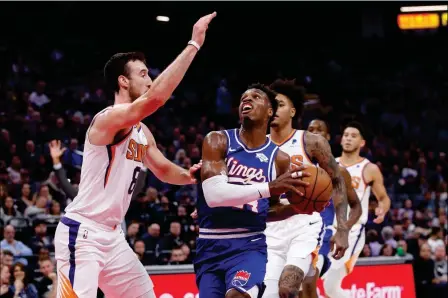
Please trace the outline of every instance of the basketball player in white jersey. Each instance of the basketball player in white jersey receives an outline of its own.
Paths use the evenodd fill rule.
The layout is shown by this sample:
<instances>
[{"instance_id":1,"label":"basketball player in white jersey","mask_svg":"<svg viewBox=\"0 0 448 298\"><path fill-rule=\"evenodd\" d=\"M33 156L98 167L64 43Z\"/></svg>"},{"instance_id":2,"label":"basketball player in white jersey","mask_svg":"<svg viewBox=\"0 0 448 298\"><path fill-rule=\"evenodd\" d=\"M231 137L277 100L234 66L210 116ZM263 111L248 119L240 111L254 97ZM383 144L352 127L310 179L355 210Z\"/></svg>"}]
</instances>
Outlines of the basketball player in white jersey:
<instances>
[{"instance_id":1,"label":"basketball player in white jersey","mask_svg":"<svg viewBox=\"0 0 448 298\"><path fill-rule=\"evenodd\" d=\"M344 180L340 172L339 167L332 154L327 140L319 135L309 133L302 130L295 130L292 126L292 119L303 111L304 95L303 89L296 85L294 81L277 80L269 87L277 93L278 109L271 123L270 134L272 141L278 145L282 151L290 155L292 164L296 166L307 165L313 165L314 160L331 176L333 183L333 197L339 228L334 238L336 246L334 256L337 260L343 256L348 245L347 210L347 194ZM268 223L265 232L267 238L268 252L268 261L265 279L266 290L263 296L265 298L288 297L298 297L301 284L305 276L313 276L318 249L319 239L323 231L322 219L317 211L309 215L301 214L292 216L284 220ZM270 212L268 220L276 218ZM286 199L284 204L288 204Z\"/></svg>"},{"instance_id":2,"label":"basketball player in white jersey","mask_svg":"<svg viewBox=\"0 0 448 298\"><path fill-rule=\"evenodd\" d=\"M362 249L365 243L365 232L364 228L368 218L368 211L370 192L372 191L378 202L378 206L375 211L376 217L373 221L378 224L383 222L385 216L389 211L391 203L383 183L383 176L378 166L371 162L367 159L360 156L360 149L365 146L364 131L361 124L357 122L351 122L346 127L343 133L341 144L343 149L342 156L336 159L341 167L345 167L350 174L352 179L352 184L357 194L361 204L362 210L362 214L358 222L351 228L349 236L349 247L345 256L340 259L332 259L330 268L323 277L325 294L331 298L341 298L350 297L349 291L344 291L341 286L342 282L346 275L351 273Z\"/></svg>"},{"instance_id":3,"label":"basketball player in white jersey","mask_svg":"<svg viewBox=\"0 0 448 298\"><path fill-rule=\"evenodd\" d=\"M315 275L306 277L302 284L301 298L318 298L317 285L318 278L326 273L331 264L329 257L332 246L331 239L333 234L335 217L333 204L331 204L320 213L324 223L324 232L321 238L320 244L318 261L316 265L316 271ZM361 216L362 212L360 202L355 190L352 185L352 180L350 175L346 169L340 166L341 173L344 178L347 191L348 202L350 209L349 218L346 225L350 228L357 223ZM307 130L308 132L322 135L325 138L330 142L329 126L324 120L314 119L309 124Z\"/></svg>"},{"instance_id":4,"label":"basketball player in white jersey","mask_svg":"<svg viewBox=\"0 0 448 298\"><path fill-rule=\"evenodd\" d=\"M213 13L198 20L193 29L192 38L185 49L167 69L153 82L148 75L148 71L143 54L134 52L115 54L107 63L104 70L107 83L112 87L115 94L115 104L103 110L95 116L86 134L84 152L84 157L78 194L65 210L65 215L58 225L55 235L55 254L59 279L57 297L96 298L98 285L108 298L119 297L148 297L155 298L152 282L143 266L127 243L120 225L128 209L130 201L141 167L145 165L161 180L167 183L180 185L196 183L193 174L201 165L195 165L188 171L167 160L158 149L153 136L147 127L139 122L163 106L181 80L205 39L205 34L209 24L217 13Z\"/></svg>"}]
</instances>

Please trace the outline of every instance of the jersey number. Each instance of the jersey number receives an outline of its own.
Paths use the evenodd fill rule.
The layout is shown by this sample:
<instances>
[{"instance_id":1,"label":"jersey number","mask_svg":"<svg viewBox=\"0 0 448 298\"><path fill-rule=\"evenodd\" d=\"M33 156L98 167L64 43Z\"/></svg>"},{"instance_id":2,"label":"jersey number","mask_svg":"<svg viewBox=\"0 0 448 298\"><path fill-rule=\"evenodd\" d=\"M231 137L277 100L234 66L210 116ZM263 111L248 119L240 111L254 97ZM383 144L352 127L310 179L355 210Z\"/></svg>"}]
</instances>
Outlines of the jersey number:
<instances>
[{"instance_id":1,"label":"jersey number","mask_svg":"<svg viewBox=\"0 0 448 298\"><path fill-rule=\"evenodd\" d=\"M136 167L132 175L132 180L128 190L128 194L130 195L134 191L139 174L141 170L141 168L140 167Z\"/></svg>"},{"instance_id":2,"label":"jersey number","mask_svg":"<svg viewBox=\"0 0 448 298\"><path fill-rule=\"evenodd\" d=\"M236 206L234 207L240 209L245 209L251 211L255 213L258 213L258 200L242 205Z\"/></svg>"}]
</instances>

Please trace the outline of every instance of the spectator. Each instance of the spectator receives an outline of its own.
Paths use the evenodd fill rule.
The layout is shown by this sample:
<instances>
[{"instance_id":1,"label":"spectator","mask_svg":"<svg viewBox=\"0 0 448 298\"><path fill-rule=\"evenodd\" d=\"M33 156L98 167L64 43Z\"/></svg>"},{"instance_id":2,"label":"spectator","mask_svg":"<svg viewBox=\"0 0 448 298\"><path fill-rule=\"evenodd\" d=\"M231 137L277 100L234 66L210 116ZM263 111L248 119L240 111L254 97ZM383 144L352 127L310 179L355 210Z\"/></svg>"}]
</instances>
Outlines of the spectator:
<instances>
[{"instance_id":1,"label":"spectator","mask_svg":"<svg viewBox=\"0 0 448 298\"><path fill-rule=\"evenodd\" d=\"M13 267L13 275L14 281L10 289L15 293L15 297L28 298L38 298L38 292L34 284L30 283L30 279L26 269L25 265L20 263L16 263Z\"/></svg>"},{"instance_id":2,"label":"spectator","mask_svg":"<svg viewBox=\"0 0 448 298\"><path fill-rule=\"evenodd\" d=\"M4 223L8 223L9 220L15 217L22 217L22 214L19 212L14 204L14 201L12 197L8 196L2 201L2 202L0 210L0 219L2 219Z\"/></svg>"},{"instance_id":3,"label":"spectator","mask_svg":"<svg viewBox=\"0 0 448 298\"><path fill-rule=\"evenodd\" d=\"M10 268L12 267L14 259L14 256L12 252L8 250L4 250L2 249L0 253L0 256L1 264L8 266Z\"/></svg>"},{"instance_id":4,"label":"spectator","mask_svg":"<svg viewBox=\"0 0 448 298\"><path fill-rule=\"evenodd\" d=\"M371 251L371 255L373 256L377 256L381 253L380 252L382 246L379 241L379 239L378 232L375 230L369 230L366 235L366 243L369 244L370 249Z\"/></svg>"},{"instance_id":5,"label":"spectator","mask_svg":"<svg viewBox=\"0 0 448 298\"><path fill-rule=\"evenodd\" d=\"M150 265L152 262L151 258L146 254L146 250L144 241L140 240L136 240L134 244L134 251L136 254L138 258L144 266Z\"/></svg>"},{"instance_id":6,"label":"spectator","mask_svg":"<svg viewBox=\"0 0 448 298\"><path fill-rule=\"evenodd\" d=\"M5 239L0 242L0 248L3 250L8 250L12 252L16 258L26 256L31 256L32 254L32 250L20 241L15 240L15 228L11 225L7 225L4 230L4 238ZM17 261L19 261L26 265L29 263L26 259L20 259Z\"/></svg>"},{"instance_id":7,"label":"spectator","mask_svg":"<svg viewBox=\"0 0 448 298\"><path fill-rule=\"evenodd\" d=\"M171 265L177 265L184 264L186 259L186 257L182 249L177 247L175 248L173 248L171 252L171 256L169 261L168 264Z\"/></svg>"},{"instance_id":8,"label":"spectator","mask_svg":"<svg viewBox=\"0 0 448 298\"><path fill-rule=\"evenodd\" d=\"M14 296L14 291L11 289L10 284L10 279L11 275L10 272L10 268L6 265L2 263L0 263L0 297L5 298L13 298Z\"/></svg>"},{"instance_id":9,"label":"spectator","mask_svg":"<svg viewBox=\"0 0 448 298\"><path fill-rule=\"evenodd\" d=\"M391 245L386 243L387 244L384 244L380 251L380 256L383 256L390 257L395 255L395 250Z\"/></svg>"},{"instance_id":10,"label":"spectator","mask_svg":"<svg viewBox=\"0 0 448 298\"><path fill-rule=\"evenodd\" d=\"M395 249L397 246L397 242L394 238L393 240L394 235L394 231L393 230L390 226L387 226L382 229L381 234L384 240L384 243L387 244L391 245L391 247Z\"/></svg>"},{"instance_id":11,"label":"spectator","mask_svg":"<svg viewBox=\"0 0 448 298\"><path fill-rule=\"evenodd\" d=\"M360 257L370 257L372 256L371 251L369 244L365 244L362 251L361 250Z\"/></svg>"},{"instance_id":12,"label":"spectator","mask_svg":"<svg viewBox=\"0 0 448 298\"><path fill-rule=\"evenodd\" d=\"M146 249L151 251L155 251L158 241L159 243L160 237L160 225L156 223L154 223L149 226L146 233L144 234L142 238L145 244Z\"/></svg>"},{"instance_id":13,"label":"spectator","mask_svg":"<svg viewBox=\"0 0 448 298\"><path fill-rule=\"evenodd\" d=\"M53 292L57 291L57 276L55 272L55 267L53 263L50 258L44 258L39 260L39 270L42 275L41 277L36 278L34 282L38 291L39 297L44 297L48 296Z\"/></svg>"},{"instance_id":14,"label":"spectator","mask_svg":"<svg viewBox=\"0 0 448 298\"><path fill-rule=\"evenodd\" d=\"M34 253L37 254L41 248L46 248L50 251L54 251L54 241L53 236L47 235L47 224L43 221L39 220L35 220L33 223L34 228L35 236L32 237L30 243L31 243L31 247Z\"/></svg>"},{"instance_id":15,"label":"spectator","mask_svg":"<svg viewBox=\"0 0 448 298\"><path fill-rule=\"evenodd\" d=\"M445 246L445 244L443 240L443 232L440 228L436 227L434 228L432 228L431 233L428 240L428 244L431 248L431 251L434 253L437 246Z\"/></svg>"},{"instance_id":16,"label":"spectator","mask_svg":"<svg viewBox=\"0 0 448 298\"><path fill-rule=\"evenodd\" d=\"M446 251L445 247L442 245L440 245L435 248L434 257L434 274L435 278L434 279L434 283L440 285L446 285L448 282L448 269Z\"/></svg>"},{"instance_id":17,"label":"spectator","mask_svg":"<svg viewBox=\"0 0 448 298\"><path fill-rule=\"evenodd\" d=\"M179 247L184 243L181 237L181 226L179 222L172 221L170 225L169 234L161 239L156 248L157 252L157 253L160 257L159 258L162 263L166 263L168 260L168 252L172 250L175 247Z\"/></svg>"},{"instance_id":18,"label":"spectator","mask_svg":"<svg viewBox=\"0 0 448 298\"><path fill-rule=\"evenodd\" d=\"M414 265L414 274L416 287L417 297L427 297L428 293L430 293L431 287L432 282L434 278L434 262L431 258L431 247L426 243L420 246L420 253L419 257L415 260Z\"/></svg>"},{"instance_id":19,"label":"spectator","mask_svg":"<svg viewBox=\"0 0 448 298\"><path fill-rule=\"evenodd\" d=\"M35 205L27 207L25 211L25 216L28 217L32 219L37 217L41 218L45 218L45 217L48 213L48 208L47 210L48 202L48 198L47 198L43 196L38 196L35 202Z\"/></svg>"},{"instance_id":20,"label":"spectator","mask_svg":"<svg viewBox=\"0 0 448 298\"><path fill-rule=\"evenodd\" d=\"M126 240L131 247L134 247L135 242L138 238L137 236L139 232L139 224L137 223L131 223L128 227L127 231Z\"/></svg>"}]
</instances>

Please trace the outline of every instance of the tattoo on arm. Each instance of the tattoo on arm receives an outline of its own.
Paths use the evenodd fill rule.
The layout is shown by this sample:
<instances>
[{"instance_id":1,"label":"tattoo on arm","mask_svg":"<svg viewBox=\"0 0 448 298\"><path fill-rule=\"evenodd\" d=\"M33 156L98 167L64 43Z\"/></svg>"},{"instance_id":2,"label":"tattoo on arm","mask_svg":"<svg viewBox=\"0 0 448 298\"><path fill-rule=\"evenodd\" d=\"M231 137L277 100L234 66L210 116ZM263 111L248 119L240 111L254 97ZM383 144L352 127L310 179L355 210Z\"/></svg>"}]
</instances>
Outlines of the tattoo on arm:
<instances>
[{"instance_id":1,"label":"tattoo on arm","mask_svg":"<svg viewBox=\"0 0 448 298\"><path fill-rule=\"evenodd\" d=\"M300 286L304 278L304 273L301 269L296 266L292 265L286 265L284 268L279 281L279 296L282 298L295 298L299 296Z\"/></svg>"},{"instance_id":2,"label":"tattoo on arm","mask_svg":"<svg viewBox=\"0 0 448 298\"><path fill-rule=\"evenodd\" d=\"M321 136L305 132L305 139L304 137L306 151L309 156L316 159L320 167L326 171L332 179L333 189L332 196L335 208L338 229L347 229L347 209L348 205L347 192L344 179L341 174L339 166L331 152L331 148L327 140Z\"/></svg>"}]
</instances>

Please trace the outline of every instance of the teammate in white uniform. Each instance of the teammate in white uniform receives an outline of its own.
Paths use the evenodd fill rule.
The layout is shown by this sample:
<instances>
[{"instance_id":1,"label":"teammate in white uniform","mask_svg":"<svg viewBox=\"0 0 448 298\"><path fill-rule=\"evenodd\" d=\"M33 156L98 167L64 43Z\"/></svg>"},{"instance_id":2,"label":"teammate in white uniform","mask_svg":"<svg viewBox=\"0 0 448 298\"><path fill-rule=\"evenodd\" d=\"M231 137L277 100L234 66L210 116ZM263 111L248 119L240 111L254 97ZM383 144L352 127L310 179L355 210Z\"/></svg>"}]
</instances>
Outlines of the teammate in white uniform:
<instances>
[{"instance_id":1,"label":"teammate in white uniform","mask_svg":"<svg viewBox=\"0 0 448 298\"><path fill-rule=\"evenodd\" d=\"M350 297L349 292L344 291L341 287L342 281L346 275L351 273L362 249L365 243L365 232L364 228L368 218L368 212L370 193L372 191L378 201L378 206L375 211L376 215L374 222L379 224L384 221L384 218L390 208L390 200L385 189L383 181L383 176L378 167L367 159L360 156L360 149L365 145L364 132L360 123L356 122L351 122L346 127L344 131L341 143L343 150L342 156L336 159L339 164L347 169L351 176L352 180L352 184L357 194L361 204L362 210L362 214L358 222L352 228L349 235L349 247L344 257L338 260L334 259L331 260L332 264L327 273L323 276L325 293L329 298L339 298Z\"/></svg>"},{"instance_id":2,"label":"teammate in white uniform","mask_svg":"<svg viewBox=\"0 0 448 298\"><path fill-rule=\"evenodd\" d=\"M130 201L141 167L145 165L161 180L168 183L181 185L195 183L193 174L201 165L195 165L188 171L167 160L158 149L153 136L147 127L140 121L154 112L165 103L181 80L199 49L203 43L208 25L216 14L212 13L198 20L193 29L192 40L186 48L177 58L154 82L150 79L143 54L134 52L115 54L105 65L105 79L115 93L115 106L106 108L95 116L86 134L84 156L78 194L65 210L66 214L59 223L55 235L55 254L59 279L57 297L96 297L98 285L108 298L117 297L155 297L152 282L143 266L127 243L120 225L128 209Z\"/></svg>"},{"instance_id":3,"label":"teammate in white uniform","mask_svg":"<svg viewBox=\"0 0 448 298\"><path fill-rule=\"evenodd\" d=\"M332 178L334 191L333 195L340 228L335 236L336 249L335 254L336 259L342 257L348 245L348 229L344 228L347 220L347 197L345 183L334 158L327 140L321 136L293 129L291 120L302 113L304 101L304 93L302 88L296 85L294 81L277 80L270 87L279 94L276 98L279 105L275 116L271 123L270 136L273 142L279 145L282 151L290 155L292 164L298 166L303 164L312 165L315 160ZM298 297L300 286L305 276L313 276L317 256L319 239L323 231L322 219L317 211L309 215L299 214L280 221L268 223L265 232L267 237L268 253L268 261L265 279L266 290L263 296L264 298L285 297ZM271 213L269 219L273 218ZM287 200L283 201L288 204Z\"/></svg>"},{"instance_id":4,"label":"teammate in white uniform","mask_svg":"<svg viewBox=\"0 0 448 298\"><path fill-rule=\"evenodd\" d=\"M332 201L330 201L330 205L325 208L320 214L322 218L325 230L321 238L320 244L318 261L316 267L316 271L315 275L306 277L302 285L301 298L319 298L317 290L317 279L325 273L331 265L331 262L329 258L332 247L332 238L334 230L335 213ZM352 185L352 180L350 175L346 169L340 166L341 173L344 178L347 191L348 202L350 209L349 217L346 225L350 228L357 223L360 218L362 212L360 203L355 190ZM307 131L311 133L319 134L330 141L329 127L325 121L317 119L314 119L309 123Z\"/></svg>"}]
</instances>

